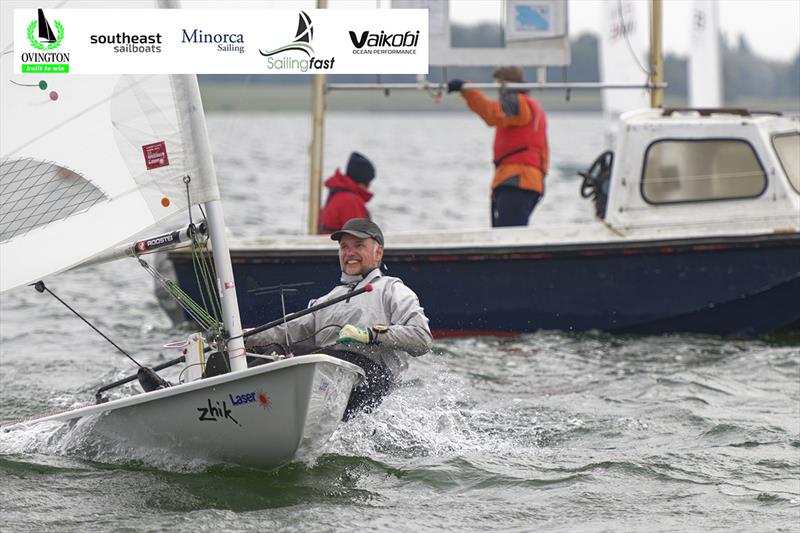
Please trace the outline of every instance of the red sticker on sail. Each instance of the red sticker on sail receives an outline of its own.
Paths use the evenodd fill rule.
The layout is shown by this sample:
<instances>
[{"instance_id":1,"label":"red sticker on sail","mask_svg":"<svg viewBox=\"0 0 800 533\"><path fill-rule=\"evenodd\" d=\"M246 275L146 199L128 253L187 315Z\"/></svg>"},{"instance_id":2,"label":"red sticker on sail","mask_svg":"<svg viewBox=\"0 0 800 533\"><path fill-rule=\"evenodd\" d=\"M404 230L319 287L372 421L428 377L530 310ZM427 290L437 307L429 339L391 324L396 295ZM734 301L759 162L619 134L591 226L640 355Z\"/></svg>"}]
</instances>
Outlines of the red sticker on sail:
<instances>
[{"instance_id":1,"label":"red sticker on sail","mask_svg":"<svg viewBox=\"0 0 800 533\"><path fill-rule=\"evenodd\" d=\"M142 146L145 160L146 168L150 170L161 167L168 166L169 164L166 147L164 141L163 141Z\"/></svg>"}]
</instances>

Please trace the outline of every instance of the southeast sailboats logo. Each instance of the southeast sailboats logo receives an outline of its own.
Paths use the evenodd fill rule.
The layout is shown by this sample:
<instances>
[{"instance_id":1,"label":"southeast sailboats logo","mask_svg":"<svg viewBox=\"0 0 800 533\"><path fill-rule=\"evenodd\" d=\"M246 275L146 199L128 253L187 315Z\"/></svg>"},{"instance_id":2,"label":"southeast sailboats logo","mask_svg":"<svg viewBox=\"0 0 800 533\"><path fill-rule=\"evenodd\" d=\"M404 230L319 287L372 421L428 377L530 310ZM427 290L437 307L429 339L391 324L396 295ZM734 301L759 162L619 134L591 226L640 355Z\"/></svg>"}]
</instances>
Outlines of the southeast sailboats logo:
<instances>
[{"instance_id":1,"label":"southeast sailboats logo","mask_svg":"<svg viewBox=\"0 0 800 533\"><path fill-rule=\"evenodd\" d=\"M38 19L31 22L27 29L27 36L31 46L39 50L46 51L52 50L59 47L64 37L64 28L60 21L54 19L54 24L58 32L58 36L55 35L42 9L38 9ZM38 27L38 40L33 36Z\"/></svg>"},{"instance_id":2,"label":"southeast sailboats logo","mask_svg":"<svg viewBox=\"0 0 800 533\"><path fill-rule=\"evenodd\" d=\"M335 58L321 59L316 58L314 49L310 44L313 38L314 29L310 18L306 12L300 11L295 41L271 50L265 50L259 49L259 53L267 58L267 70L298 70L306 73L309 69L328 70L333 68ZM303 52L309 59L299 59L288 57L274 57L289 52Z\"/></svg>"}]
</instances>

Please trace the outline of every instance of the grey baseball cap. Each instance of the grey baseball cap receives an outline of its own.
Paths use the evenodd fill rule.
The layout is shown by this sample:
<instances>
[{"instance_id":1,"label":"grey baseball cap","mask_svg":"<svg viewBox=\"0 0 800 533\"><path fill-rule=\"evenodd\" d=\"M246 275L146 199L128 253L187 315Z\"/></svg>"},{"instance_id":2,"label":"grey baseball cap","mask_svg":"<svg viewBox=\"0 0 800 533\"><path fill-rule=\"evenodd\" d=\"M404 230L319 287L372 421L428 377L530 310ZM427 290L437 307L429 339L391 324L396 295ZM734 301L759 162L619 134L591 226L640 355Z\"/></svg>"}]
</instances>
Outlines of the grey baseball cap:
<instances>
[{"instance_id":1,"label":"grey baseball cap","mask_svg":"<svg viewBox=\"0 0 800 533\"><path fill-rule=\"evenodd\" d=\"M341 230L331 233L331 239L339 241L345 233L363 239L372 238L381 245L384 245L384 238L381 230L377 224L366 218L354 218L345 223Z\"/></svg>"}]
</instances>

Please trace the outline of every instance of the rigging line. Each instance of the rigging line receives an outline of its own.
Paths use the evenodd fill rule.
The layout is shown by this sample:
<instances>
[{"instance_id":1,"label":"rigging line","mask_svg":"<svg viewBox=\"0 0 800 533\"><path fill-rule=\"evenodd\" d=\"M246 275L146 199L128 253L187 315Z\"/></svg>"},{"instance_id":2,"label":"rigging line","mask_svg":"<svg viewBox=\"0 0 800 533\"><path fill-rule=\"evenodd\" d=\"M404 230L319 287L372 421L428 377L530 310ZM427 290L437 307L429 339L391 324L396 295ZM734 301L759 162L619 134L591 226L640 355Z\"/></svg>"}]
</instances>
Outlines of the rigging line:
<instances>
[{"instance_id":1,"label":"rigging line","mask_svg":"<svg viewBox=\"0 0 800 533\"><path fill-rule=\"evenodd\" d=\"M191 231L192 247L192 258L194 271L196 280L206 314L213 314L215 326L214 330L218 329L221 304L215 299L216 293L211 286L213 285L213 278L210 278L209 270L207 264L203 261L204 257L201 246L198 241L196 231ZM189 216L190 227L194 227L192 216L192 207L190 191L191 176L187 175L183 179L186 189L186 193ZM204 288L209 294L210 307L205 300ZM201 213L206 216L201 206ZM204 283L201 284L201 276Z\"/></svg>"},{"instance_id":2,"label":"rigging line","mask_svg":"<svg viewBox=\"0 0 800 533\"><path fill-rule=\"evenodd\" d=\"M285 347L288 352L291 348L295 345L305 342L305 341L314 337L326 329L334 327L341 329L344 326L340 324L330 324L315 331L309 335L292 343L292 344ZM273 345L281 346L279 343L272 342L262 345L255 345L250 348L267 347ZM227 340L232 340L232 338Z\"/></svg>"},{"instance_id":3,"label":"rigging line","mask_svg":"<svg viewBox=\"0 0 800 533\"><path fill-rule=\"evenodd\" d=\"M299 344L315 336L326 329L333 327L338 327L340 330L343 326L344 325L336 324L330 324L328 325L323 327L317 330L310 335L306 337L295 342L294 344Z\"/></svg>"},{"instance_id":4,"label":"rigging line","mask_svg":"<svg viewBox=\"0 0 800 533\"><path fill-rule=\"evenodd\" d=\"M152 266L141 258L137 258L140 264L162 287L200 327L206 330L211 329L214 323L214 319L174 282L159 272Z\"/></svg>"},{"instance_id":5,"label":"rigging line","mask_svg":"<svg viewBox=\"0 0 800 533\"><path fill-rule=\"evenodd\" d=\"M636 63L643 72L647 75L649 80L652 73L642 65L630 41L629 37L629 33L624 19L622 7L622 0L617 0L617 8L618 14L620 21L623 35L628 48L632 56Z\"/></svg>"},{"instance_id":6,"label":"rigging line","mask_svg":"<svg viewBox=\"0 0 800 533\"><path fill-rule=\"evenodd\" d=\"M42 281L39 281L34 284L36 290L41 293L46 291L88 325L95 331L138 366L143 369L141 364L138 362L129 354L115 343L108 337L59 297L52 292Z\"/></svg>"},{"instance_id":7,"label":"rigging line","mask_svg":"<svg viewBox=\"0 0 800 533\"><path fill-rule=\"evenodd\" d=\"M49 135L57 133L56 131L84 115L108 103L114 98L126 93L130 89L122 89L115 92L109 96L98 101L77 112L69 117L56 124L48 125L48 130L44 133L36 137L29 140L21 145L9 150L5 155L9 156L18 152L27 147L31 144ZM143 79L137 79L136 86L158 75L141 75Z\"/></svg>"},{"instance_id":8,"label":"rigging line","mask_svg":"<svg viewBox=\"0 0 800 533\"><path fill-rule=\"evenodd\" d=\"M291 345L289 336L288 327L286 327L287 322L286 318L287 316L285 302L284 291L284 287L280 286L280 295L283 315L284 323L284 330L286 343L287 347Z\"/></svg>"}]
</instances>

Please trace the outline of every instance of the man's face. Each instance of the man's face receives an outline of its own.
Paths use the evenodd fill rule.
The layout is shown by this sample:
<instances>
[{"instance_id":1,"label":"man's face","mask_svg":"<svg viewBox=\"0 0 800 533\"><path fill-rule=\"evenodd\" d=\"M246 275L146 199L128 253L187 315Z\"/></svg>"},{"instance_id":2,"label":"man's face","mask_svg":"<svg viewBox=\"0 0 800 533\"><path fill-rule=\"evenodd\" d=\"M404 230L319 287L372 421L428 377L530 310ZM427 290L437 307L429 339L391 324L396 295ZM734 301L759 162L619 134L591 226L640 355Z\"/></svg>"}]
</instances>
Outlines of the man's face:
<instances>
[{"instance_id":1,"label":"man's face","mask_svg":"<svg viewBox=\"0 0 800 533\"><path fill-rule=\"evenodd\" d=\"M339 241L339 255L341 271L349 275L365 275L380 265L383 254L383 246L377 243L378 242L371 238L362 239L345 233Z\"/></svg>"}]
</instances>

